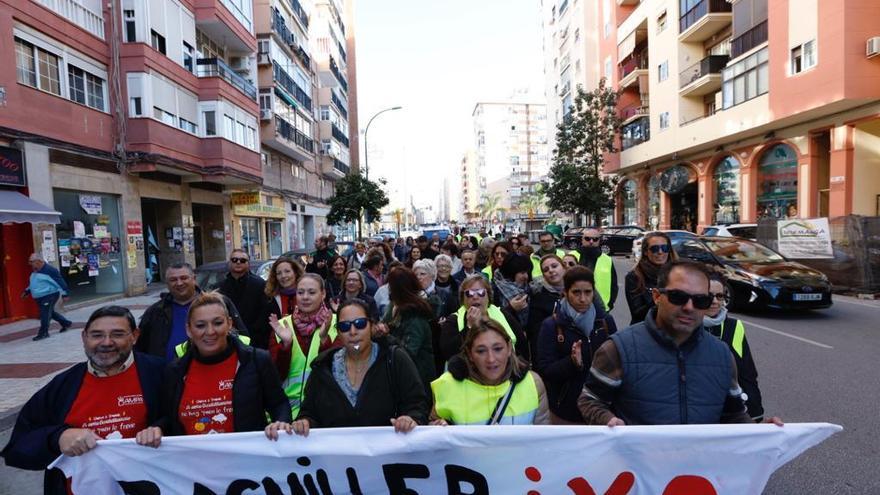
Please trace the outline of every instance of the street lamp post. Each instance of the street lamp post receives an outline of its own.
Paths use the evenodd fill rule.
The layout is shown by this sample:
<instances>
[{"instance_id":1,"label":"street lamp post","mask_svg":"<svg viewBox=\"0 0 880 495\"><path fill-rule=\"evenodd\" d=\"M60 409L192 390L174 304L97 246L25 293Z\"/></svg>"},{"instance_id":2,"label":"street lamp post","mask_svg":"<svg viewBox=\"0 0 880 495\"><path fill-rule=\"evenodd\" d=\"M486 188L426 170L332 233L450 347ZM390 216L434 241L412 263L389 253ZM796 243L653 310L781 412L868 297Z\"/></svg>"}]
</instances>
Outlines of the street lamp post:
<instances>
[{"instance_id":1,"label":"street lamp post","mask_svg":"<svg viewBox=\"0 0 880 495\"><path fill-rule=\"evenodd\" d=\"M365 176L368 181L369 177L369 169L368 160L369 153L368 142L368 133L370 125L374 119L383 113L390 111L399 110L403 108L400 106L395 106L380 111L373 115L369 120L364 133L364 140L365 162Z\"/></svg>"}]
</instances>

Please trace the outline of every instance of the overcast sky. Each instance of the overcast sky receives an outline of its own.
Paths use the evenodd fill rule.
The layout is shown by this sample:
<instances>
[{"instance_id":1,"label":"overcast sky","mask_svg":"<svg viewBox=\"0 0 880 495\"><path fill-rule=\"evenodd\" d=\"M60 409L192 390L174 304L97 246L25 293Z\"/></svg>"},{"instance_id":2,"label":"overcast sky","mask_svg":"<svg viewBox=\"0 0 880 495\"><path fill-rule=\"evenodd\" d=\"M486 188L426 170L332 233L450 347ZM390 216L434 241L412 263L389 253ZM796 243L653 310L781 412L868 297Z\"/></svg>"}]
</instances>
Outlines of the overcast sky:
<instances>
[{"instance_id":1,"label":"overcast sky","mask_svg":"<svg viewBox=\"0 0 880 495\"><path fill-rule=\"evenodd\" d=\"M416 206L437 205L444 177L450 180L450 189L457 190L460 186L459 170L462 157L473 141L471 113L478 101L497 101L511 96L516 89L529 89L538 101L543 101L543 84L539 0L356 0L355 9L359 122L361 134L374 113L388 107L403 106L402 110L385 113L374 121L368 134L370 178L386 177L392 207L403 207L411 195ZM453 195L451 213L456 216L458 195Z\"/></svg>"}]
</instances>

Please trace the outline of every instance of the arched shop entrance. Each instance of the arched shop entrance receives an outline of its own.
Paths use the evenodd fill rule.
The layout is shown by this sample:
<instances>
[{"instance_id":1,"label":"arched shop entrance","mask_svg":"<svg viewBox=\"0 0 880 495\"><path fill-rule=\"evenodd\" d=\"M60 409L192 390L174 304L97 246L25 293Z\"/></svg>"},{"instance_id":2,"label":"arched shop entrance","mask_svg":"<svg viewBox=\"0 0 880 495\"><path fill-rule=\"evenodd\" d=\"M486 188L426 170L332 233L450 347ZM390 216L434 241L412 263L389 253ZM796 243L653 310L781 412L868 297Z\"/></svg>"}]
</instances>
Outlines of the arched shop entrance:
<instances>
[{"instance_id":1,"label":"arched shop entrance","mask_svg":"<svg viewBox=\"0 0 880 495\"><path fill-rule=\"evenodd\" d=\"M621 222L622 225L635 225L638 221L638 206L637 185L635 180L629 179L622 184L620 189L620 193L622 209Z\"/></svg>"},{"instance_id":2,"label":"arched shop entrance","mask_svg":"<svg viewBox=\"0 0 880 495\"><path fill-rule=\"evenodd\" d=\"M659 229L660 223L660 179L659 175L652 175L648 181L647 186L647 207L648 209L646 217L648 227L654 230Z\"/></svg>"},{"instance_id":3,"label":"arched shop entrance","mask_svg":"<svg viewBox=\"0 0 880 495\"><path fill-rule=\"evenodd\" d=\"M757 218L774 218L779 219L798 217L797 196L797 155L791 147L785 144L777 144L768 149L761 157L759 163L757 213Z\"/></svg>"},{"instance_id":4,"label":"arched shop entrance","mask_svg":"<svg viewBox=\"0 0 880 495\"><path fill-rule=\"evenodd\" d=\"M680 164L663 171L660 175L660 187L669 197L670 203L670 229L696 231L698 207L698 189L696 175L688 165Z\"/></svg>"},{"instance_id":5,"label":"arched shop entrance","mask_svg":"<svg viewBox=\"0 0 880 495\"><path fill-rule=\"evenodd\" d=\"M740 164L733 156L726 156L716 164L713 175L714 190L713 213L713 223L718 224L724 223L728 224L739 223L740 219Z\"/></svg>"}]
</instances>

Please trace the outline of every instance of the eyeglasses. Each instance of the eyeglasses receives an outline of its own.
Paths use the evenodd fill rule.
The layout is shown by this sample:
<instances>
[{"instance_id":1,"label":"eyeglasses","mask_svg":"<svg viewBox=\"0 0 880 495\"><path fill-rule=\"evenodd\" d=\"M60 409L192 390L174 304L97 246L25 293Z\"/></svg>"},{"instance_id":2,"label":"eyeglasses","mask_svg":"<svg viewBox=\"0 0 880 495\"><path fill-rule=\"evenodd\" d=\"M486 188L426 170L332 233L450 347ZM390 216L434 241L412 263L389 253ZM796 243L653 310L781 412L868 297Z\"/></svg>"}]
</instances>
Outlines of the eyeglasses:
<instances>
[{"instance_id":1,"label":"eyeglasses","mask_svg":"<svg viewBox=\"0 0 880 495\"><path fill-rule=\"evenodd\" d=\"M586 237L586 236L582 238L584 241L591 242L599 242L601 238L597 237Z\"/></svg>"},{"instance_id":2,"label":"eyeglasses","mask_svg":"<svg viewBox=\"0 0 880 495\"><path fill-rule=\"evenodd\" d=\"M720 293L709 293L709 294L712 298L717 300L726 302L728 300L728 296L724 293L722 292Z\"/></svg>"},{"instance_id":3,"label":"eyeglasses","mask_svg":"<svg viewBox=\"0 0 880 495\"><path fill-rule=\"evenodd\" d=\"M653 245L648 248L651 253L655 254L664 253L668 253L669 251L669 247L666 243L661 245Z\"/></svg>"},{"instance_id":4,"label":"eyeglasses","mask_svg":"<svg viewBox=\"0 0 880 495\"><path fill-rule=\"evenodd\" d=\"M337 329L341 332L345 333L349 331L353 325L357 330L362 330L367 327L368 322L368 318L362 317L354 320L348 321L337 321Z\"/></svg>"},{"instance_id":5,"label":"eyeglasses","mask_svg":"<svg viewBox=\"0 0 880 495\"><path fill-rule=\"evenodd\" d=\"M132 332L126 331L112 331L108 333L100 332L87 332L86 335L87 339L94 342L101 342L108 338L113 341L120 341L125 339L130 336Z\"/></svg>"},{"instance_id":6,"label":"eyeglasses","mask_svg":"<svg viewBox=\"0 0 880 495\"><path fill-rule=\"evenodd\" d=\"M689 300L693 301L694 308L699 309L708 309L711 305L714 299L712 294L691 294L687 292L676 289L657 289L660 294L665 294L670 303L677 306L684 306Z\"/></svg>"},{"instance_id":7,"label":"eyeglasses","mask_svg":"<svg viewBox=\"0 0 880 495\"><path fill-rule=\"evenodd\" d=\"M468 297L485 297L487 293L486 289L482 288L478 289L469 289L464 291L464 294Z\"/></svg>"},{"instance_id":8,"label":"eyeglasses","mask_svg":"<svg viewBox=\"0 0 880 495\"><path fill-rule=\"evenodd\" d=\"M235 263L248 263L249 261L249 259L248 258L244 258L232 257L231 259L230 257L230 262Z\"/></svg>"}]
</instances>

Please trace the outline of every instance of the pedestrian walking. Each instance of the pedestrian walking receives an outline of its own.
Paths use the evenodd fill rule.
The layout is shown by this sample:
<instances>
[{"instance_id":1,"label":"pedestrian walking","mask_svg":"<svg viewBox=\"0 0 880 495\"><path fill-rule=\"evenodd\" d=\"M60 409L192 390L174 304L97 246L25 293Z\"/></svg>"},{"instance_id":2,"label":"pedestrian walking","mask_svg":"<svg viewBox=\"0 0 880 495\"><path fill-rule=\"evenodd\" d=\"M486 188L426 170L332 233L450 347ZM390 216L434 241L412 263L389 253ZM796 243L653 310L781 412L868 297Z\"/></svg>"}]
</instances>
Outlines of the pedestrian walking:
<instances>
[{"instance_id":1,"label":"pedestrian walking","mask_svg":"<svg viewBox=\"0 0 880 495\"><path fill-rule=\"evenodd\" d=\"M310 261L306 268L306 272L318 274L323 279L328 279L331 259L336 256L336 252L328 247L328 237L324 236L320 236L314 241L315 250L310 255Z\"/></svg>"},{"instance_id":2,"label":"pedestrian walking","mask_svg":"<svg viewBox=\"0 0 880 495\"><path fill-rule=\"evenodd\" d=\"M268 312L269 299L265 292L265 281L250 271L250 255L242 249L232 249L229 260L229 271L218 287L219 292L233 301L247 329L236 328L240 332L245 331L255 339L255 346L262 348L266 348L270 332L266 319Z\"/></svg>"},{"instance_id":3,"label":"pedestrian walking","mask_svg":"<svg viewBox=\"0 0 880 495\"><path fill-rule=\"evenodd\" d=\"M22 300L30 295L36 303L39 311L40 325L37 335L31 340L38 341L49 337L49 325L53 319L61 325L60 333L67 331L74 323L60 313L56 311L55 307L59 299L66 296L69 290L66 283L57 269L45 262L40 255L34 253L29 256L29 261L32 271L29 278L29 284L21 295Z\"/></svg>"}]
</instances>

